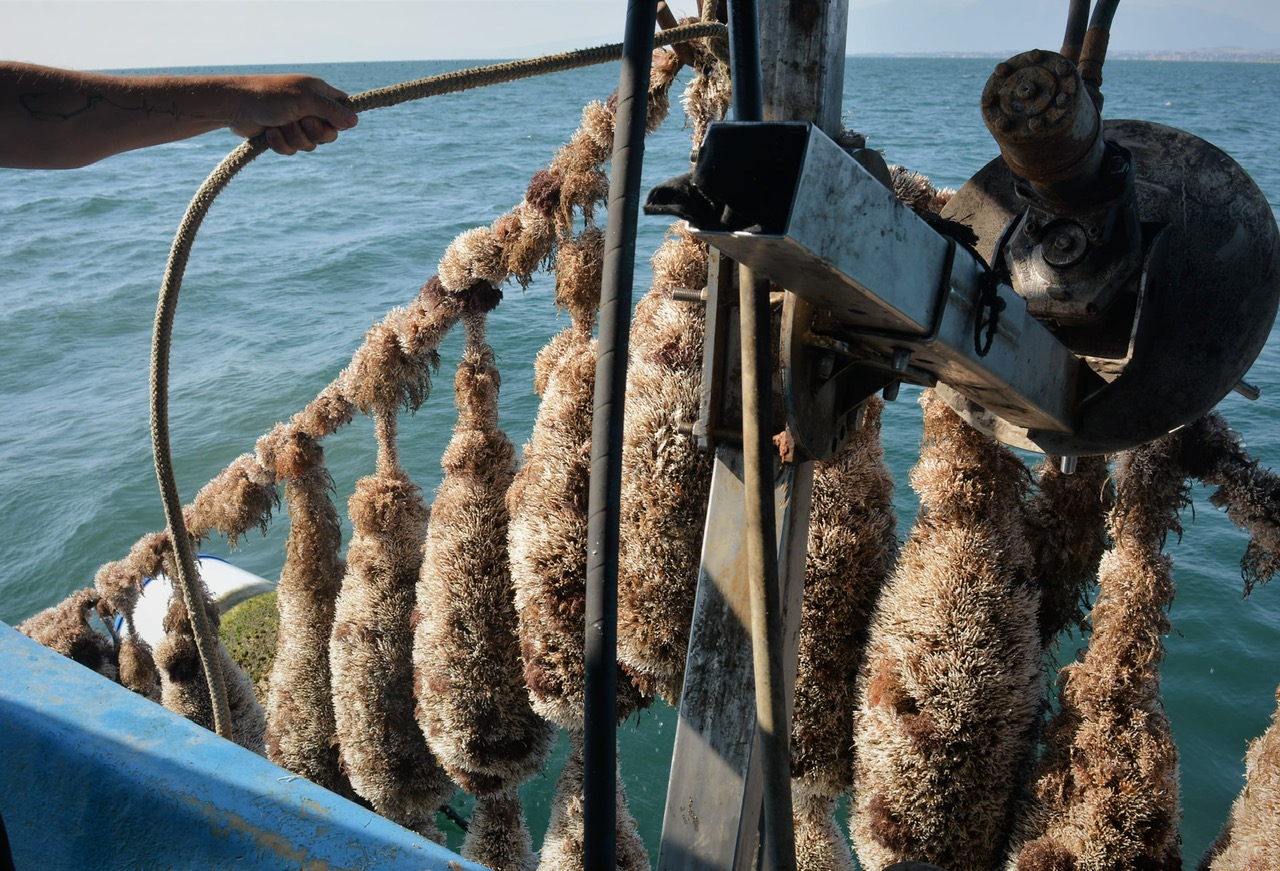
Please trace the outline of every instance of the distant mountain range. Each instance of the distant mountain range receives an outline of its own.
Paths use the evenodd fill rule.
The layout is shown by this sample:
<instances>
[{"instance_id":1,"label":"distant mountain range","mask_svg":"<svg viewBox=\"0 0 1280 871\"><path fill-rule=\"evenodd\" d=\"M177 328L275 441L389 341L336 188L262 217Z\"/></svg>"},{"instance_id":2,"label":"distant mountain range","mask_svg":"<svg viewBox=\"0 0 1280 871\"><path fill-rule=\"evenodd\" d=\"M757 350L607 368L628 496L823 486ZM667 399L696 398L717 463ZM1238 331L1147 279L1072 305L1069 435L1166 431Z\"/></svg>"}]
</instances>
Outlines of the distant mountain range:
<instances>
[{"instance_id":1,"label":"distant mountain range","mask_svg":"<svg viewBox=\"0 0 1280 871\"><path fill-rule=\"evenodd\" d=\"M1133 60L1280 63L1280 51L1225 48L1186 50L1127 50L1112 48L1107 52L1107 60ZM1017 52L975 51L934 51L930 52L851 52L850 57L941 57L1006 58Z\"/></svg>"}]
</instances>

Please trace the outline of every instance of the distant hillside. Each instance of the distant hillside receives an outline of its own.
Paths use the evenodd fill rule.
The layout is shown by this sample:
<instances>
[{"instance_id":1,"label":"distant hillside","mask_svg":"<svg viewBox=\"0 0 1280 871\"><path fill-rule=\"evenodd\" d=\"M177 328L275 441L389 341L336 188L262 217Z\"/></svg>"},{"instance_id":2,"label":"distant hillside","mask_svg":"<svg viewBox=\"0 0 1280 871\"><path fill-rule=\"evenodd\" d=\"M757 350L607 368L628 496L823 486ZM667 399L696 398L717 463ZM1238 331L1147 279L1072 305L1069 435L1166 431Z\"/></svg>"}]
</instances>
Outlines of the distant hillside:
<instances>
[{"instance_id":1,"label":"distant hillside","mask_svg":"<svg viewBox=\"0 0 1280 871\"><path fill-rule=\"evenodd\" d=\"M1280 62L1280 51L1251 50L1228 48L1177 51L1148 51L1109 49L1107 59L1148 60L1226 61L1231 62L1264 62L1269 63Z\"/></svg>"},{"instance_id":2,"label":"distant hillside","mask_svg":"<svg viewBox=\"0 0 1280 871\"><path fill-rule=\"evenodd\" d=\"M1228 48L1185 50L1129 50L1110 48L1107 55L1107 60L1133 60L1280 63L1280 51L1255 50ZM1001 52L985 51L937 51L933 52L863 52L851 53L849 57L938 57L961 58L992 58L1003 59L1018 53L1014 51Z\"/></svg>"}]
</instances>

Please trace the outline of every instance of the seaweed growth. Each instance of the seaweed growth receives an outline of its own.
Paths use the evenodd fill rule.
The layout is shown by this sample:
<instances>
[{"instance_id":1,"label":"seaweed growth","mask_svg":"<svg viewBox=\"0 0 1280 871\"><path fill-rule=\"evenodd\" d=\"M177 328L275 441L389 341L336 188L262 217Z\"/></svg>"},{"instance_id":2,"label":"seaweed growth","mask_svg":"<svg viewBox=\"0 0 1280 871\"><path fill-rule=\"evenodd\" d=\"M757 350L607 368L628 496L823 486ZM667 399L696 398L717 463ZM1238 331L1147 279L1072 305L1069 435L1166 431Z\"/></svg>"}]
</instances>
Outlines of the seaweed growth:
<instances>
[{"instance_id":1,"label":"seaweed growth","mask_svg":"<svg viewBox=\"0 0 1280 871\"><path fill-rule=\"evenodd\" d=\"M101 596L92 587L75 593L60 603L36 614L15 626L17 630L50 649L112 680L117 680L119 675L116 650L109 640L89 624L89 615L96 610Z\"/></svg>"},{"instance_id":2,"label":"seaweed growth","mask_svg":"<svg viewBox=\"0 0 1280 871\"><path fill-rule=\"evenodd\" d=\"M212 704L196 647L193 629L181 597L175 596L164 624L166 635L154 647L154 661L160 676L160 701L167 708L212 731L214 718ZM255 753L265 755L266 714L257 700L252 681L230 654L220 638L216 644L216 653L225 683L231 716L232 740ZM203 603L214 626L218 626L219 610L213 602L207 600Z\"/></svg>"},{"instance_id":3,"label":"seaweed growth","mask_svg":"<svg viewBox=\"0 0 1280 871\"><path fill-rule=\"evenodd\" d=\"M1272 470L1260 468L1258 462L1249 456L1238 437L1220 415L1212 412L1186 428L1182 441L1181 460L1188 475L1218 488L1210 498L1211 503L1226 510L1228 516L1235 524L1248 532L1250 537L1241 565L1245 596L1258 583L1266 583L1280 568L1280 478Z\"/></svg>"},{"instance_id":4,"label":"seaweed growth","mask_svg":"<svg viewBox=\"0 0 1280 871\"><path fill-rule=\"evenodd\" d=\"M395 447L395 406L387 407L385 396L376 411L379 448L376 473L359 481L347 507L354 527L347 558L347 573L336 601L331 646L333 697L340 761L356 792L371 803L379 814L436 840L444 840L434 821L437 809L452 791L452 785L434 758L416 725L414 714L411 616L429 513L418 490L399 465Z\"/></svg>"},{"instance_id":5,"label":"seaweed growth","mask_svg":"<svg viewBox=\"0 0 1280 871\"><path fill-rule=\"evenodd\" d=\"M1280 708L1265 733L1250 744L1246 757L1246 785L1233 804L1226 825L1198 866L1199 871L1250 871L1280 867ZM1280 703L1280 689L1276 699Z\"/></svg>"},{"instance_id":6,"label":"seaweed growth","mask_svg":"<svg viewBox=\"0 0 1280 871\"><path fill-rule=\"evenodd\" d=\"M678 705L683 683L689 630L696 588L711 469L710 457L699 450L684 425L698 417L702 376L702 338L706 322L703 308L673 299L674 288L698 288L706 283L707 257L705 247L681 229L672 228L654 256L654 286L637 305L631 332L623 455L619 573L618 657L635 673L646 690Z\"/></svg>"},{"instance_id":7,"label":"seaweed growth","mask_svg":"<svg viewBox=\"0 0 1280 871\"><path fill-rule=\"evenodd\" d=\"M281 426L257 442L262 461L285 479L286 500L291 520L284 565L277 588L279 620L276 649L268 690L267 750L270 760L335 792L349 796L355 795L339 765L329 652L336 599L347 567L339 555L342 539L338 513L329 494L332 484L324 462L323 448L313 437L301 432L286 433Z\"/></svg>"},{"instance_id":8,"label":"seaweed growth","mask_svg":"<svg viewBox=\"0 0 1280 871\"><path fill-rule=\"evenodd\" d=\"M599 308L603 237L593 222L594 208L608 190L598 165L608 157L613 135L613 99L603 106L587 106L580 129L530 187L530 198L542 205L544 216L557 226L556 305L570 314L573 323L550 341L535 360L535 389L543 397L533 431L523 453L523 464L506 496L510 514L509 547L525 679L535 711L569 732L571 745L580 743L584 719L584 659L587 510L595 372L595 342L591 334ZM571 869L581 864L581 813L581 764L564 768L554 801L552 830L542 848L540 868ZM680 64L673 51L654 52L647 125L651 131L662 121L668 108L667 94ZM617 805L620 846L620 867L648 867L648 860L622 797ZM624 719L648 700L621 666L618 675L618 718ZM573 233L574 209L581 212L584 228Z\"/></svg>"},{"instance_id":9,"label":"seaweed growth","mask_svg":"<svg viewBox=\"0 0 1280 871\"><path fill-rule=\"evenodd\" d=\"M672 226L652 259L654 284L636 307L629 339L618 571L618 654L647 694L659 695L676 706L682 689L712 466L710 457L698 449L686 426L699 415L702 386L702 362L706 317L704 307L675 299L677 289L704 288L708 277L708 249L678 223ZM729 103L728 71L706 44L691 46L696 73L681 99L693 126L693 149L696 154L710 122L724 117Z\"/></svg>"}]
</instances>

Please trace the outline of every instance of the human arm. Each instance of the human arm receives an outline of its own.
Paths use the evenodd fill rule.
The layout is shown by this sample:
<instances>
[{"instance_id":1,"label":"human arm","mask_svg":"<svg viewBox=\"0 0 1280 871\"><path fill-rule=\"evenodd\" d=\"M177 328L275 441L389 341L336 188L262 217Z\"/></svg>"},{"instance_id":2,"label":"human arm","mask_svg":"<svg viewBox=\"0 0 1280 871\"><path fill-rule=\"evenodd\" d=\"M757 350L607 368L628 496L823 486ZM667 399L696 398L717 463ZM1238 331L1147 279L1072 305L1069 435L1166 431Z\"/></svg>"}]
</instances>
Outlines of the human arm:
<instances>
[{"instance_id":1,"label":"human arm","mask_svg":"<svg viewBox=\"0 0 1280 871\"><path fill-rule=\"evenodd\" d=\"M0 64L0 167L53 169L80 167L120 152L183 139L224 127L246 138L265 131L268 146L284 155L313 150L317 145L334 140L339 131L355 126L356 114L339 101L347 95L318 78L297 74L269 75L125 76L81 72L6 61Z\"/></svg>"}]
</instances>

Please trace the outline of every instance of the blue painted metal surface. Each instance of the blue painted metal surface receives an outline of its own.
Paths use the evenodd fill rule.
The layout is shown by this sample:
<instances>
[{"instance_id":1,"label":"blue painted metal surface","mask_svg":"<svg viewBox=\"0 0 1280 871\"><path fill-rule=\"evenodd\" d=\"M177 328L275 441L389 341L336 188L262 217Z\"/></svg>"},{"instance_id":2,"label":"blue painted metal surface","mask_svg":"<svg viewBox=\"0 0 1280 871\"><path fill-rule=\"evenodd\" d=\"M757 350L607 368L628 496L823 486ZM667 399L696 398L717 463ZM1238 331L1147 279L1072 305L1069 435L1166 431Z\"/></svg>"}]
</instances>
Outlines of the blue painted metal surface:
<instances>
[{"instance_id":1,"label":"blue painted metal surface","mask_svg":"<svg viewBox=\"0 0 1280 871\"><path fill-rule=\"evenodd\" d=\"M189 868L426 869L430 871L481 871L480 867L195 725L42 646L0 622L0 804L17 868Z\"/></svg>"}]
</instances>

